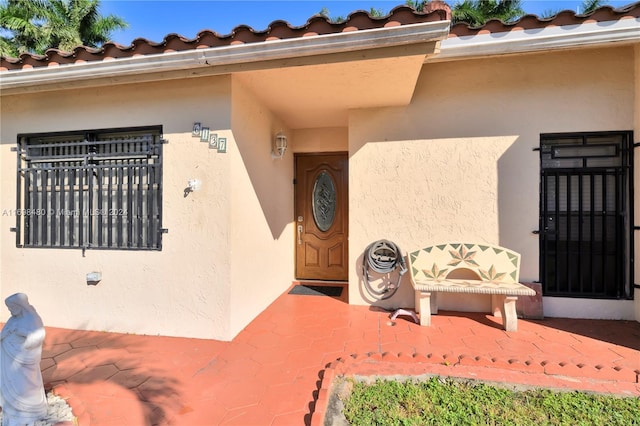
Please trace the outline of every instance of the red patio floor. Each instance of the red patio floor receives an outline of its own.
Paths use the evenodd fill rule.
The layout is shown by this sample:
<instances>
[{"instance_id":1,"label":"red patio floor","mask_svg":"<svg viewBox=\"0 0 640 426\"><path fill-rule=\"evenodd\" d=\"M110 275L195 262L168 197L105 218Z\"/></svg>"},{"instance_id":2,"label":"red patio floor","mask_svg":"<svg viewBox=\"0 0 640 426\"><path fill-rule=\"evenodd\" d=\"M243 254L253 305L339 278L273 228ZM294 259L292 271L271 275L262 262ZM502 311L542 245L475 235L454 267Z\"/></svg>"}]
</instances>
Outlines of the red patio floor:
<instances>
[{"instance_id":1,"label":"red patio floor","mask_svg":"<svg viewBox=\"0 0 640 426\"><path fill-rule=\"evenodd\" d=\"M331 297L290 295L285 293L254 320L231 342L90 332L48 328L42 363L44 383L69 400L81 426L132 425L288 425L322 424L331 379L340 374L438 374L527 384L590 390L640 396L640 322L551 319L538 321L520 320L518 332L508 333L502 330L500 321L487 314L443 312L433 318L431 327L420 327L402 316L392 325L388 313L367 307L352 306Z\"/></svg>"}]
</instances>

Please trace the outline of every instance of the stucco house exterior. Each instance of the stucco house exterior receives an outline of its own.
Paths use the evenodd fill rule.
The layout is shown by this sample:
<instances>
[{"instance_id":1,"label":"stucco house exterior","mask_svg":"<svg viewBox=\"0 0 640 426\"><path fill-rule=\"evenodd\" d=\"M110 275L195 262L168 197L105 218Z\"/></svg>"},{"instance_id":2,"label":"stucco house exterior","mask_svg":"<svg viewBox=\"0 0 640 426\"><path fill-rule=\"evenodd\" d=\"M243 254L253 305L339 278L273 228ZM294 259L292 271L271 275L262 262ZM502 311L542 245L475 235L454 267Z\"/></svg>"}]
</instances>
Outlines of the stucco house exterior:
<instances>
[{"instance_id":1,"label":"stucco house exterior","mask_svg":"<svg viewBox=\"0 0 640 426\"><path fill-rule=\"evenodd\" d=\"M317 15L299 28L278 20L262 32L241 25L227 36L204 30L193 40L170 34L159 43L137 38L129 47L109 43L102 47L0 59L0 297L20 291L27 293L48 326L230 340L296 280L347 281L349 303L413 308L413 293L406 275L397 294L381 303L372 299L363 288L362 253L373 240L390 239L407 251L442 242L473 241L505 246L522 254L520 281L542 283L544 316L640 320L640 268L633 267L640 251L634 247L639 212L640 167L634 168L634 147L640 133L640 2L616 10L606 6L585 17L566 11L548 20L529 15L510 25L493 20L479 28L451 24L449 8L435 3L422 13L401 5L381 19L356 11L339 25ZM441 309L484 310L483 300L454 297L440 302ZM324 196L331 205L325 217L312 205ZM278 135L287 138L284 153L273 146Z\"/></svg>"}]
</instances>

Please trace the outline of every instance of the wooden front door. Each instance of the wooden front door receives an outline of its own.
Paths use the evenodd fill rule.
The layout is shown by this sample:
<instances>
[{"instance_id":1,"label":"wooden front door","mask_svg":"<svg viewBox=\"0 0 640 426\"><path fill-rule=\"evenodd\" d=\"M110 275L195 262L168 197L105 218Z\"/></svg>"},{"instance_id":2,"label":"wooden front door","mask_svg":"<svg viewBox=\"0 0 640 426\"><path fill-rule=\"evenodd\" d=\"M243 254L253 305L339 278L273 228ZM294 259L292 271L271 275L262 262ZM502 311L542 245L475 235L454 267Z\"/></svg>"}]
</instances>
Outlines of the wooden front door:
<instances>
[{"instance_id":1,"label":"wooden front door","mask_svg":"<svg viewBox=\"0 0 640 426\"><path fill-rule=\"evenodd\" d=\"M330 153L326 154L298 154L295 158L295 214L296 236L296 278L315 280L348 280L348 158L346 153Z\"/></svg>"}]
</instances>

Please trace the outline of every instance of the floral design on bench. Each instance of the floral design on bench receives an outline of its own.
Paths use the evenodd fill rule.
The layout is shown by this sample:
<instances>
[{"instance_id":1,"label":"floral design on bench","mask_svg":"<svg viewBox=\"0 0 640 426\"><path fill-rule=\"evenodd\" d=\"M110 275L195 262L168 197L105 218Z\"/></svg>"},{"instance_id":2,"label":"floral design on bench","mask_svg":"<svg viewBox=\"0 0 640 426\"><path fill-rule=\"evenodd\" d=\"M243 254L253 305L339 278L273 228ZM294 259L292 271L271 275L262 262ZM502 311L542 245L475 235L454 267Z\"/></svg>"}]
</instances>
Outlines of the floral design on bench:
<instances>
[{"instance_id":1,"label":"floral design on bench","mask_svg":"<svg viewBox=\"0 0 640 426\"><path fill-rule=\"evenodd\" d=\"M477 262L473 258L475 257L476 251L468 251L465 246L465 245L461 244L458 250L448 250L452 257L452 260L447 265L457 266L463 262L468 265L473 266L479 266Z\"/></svg>"},{"instance_id":2,"label":"floral design on bench","mask_svg":"<svg viewBox=\"0 0 640 426\"><path fill-rule=\"evenodd\" d=\"M506 272L498 273L496 270L494 265L491 265L491 266L488 271L487 271L480 269L479 270L480 275L482 279L491 282L501 282L503 278L507 276Z\"/></svg>"},{"instance_id":3,"label":"floral design on bench","mask_svg":"<svg viewBox=\"0 0 640 426\"><path fill-rule=\"evenodd\" d=\"M435 281L440 281L445 279L447 275L448 271L448 269L439 269L435 262L430 270L422 270L425 275L425 276Z\"/></svg>"}]
</instances>

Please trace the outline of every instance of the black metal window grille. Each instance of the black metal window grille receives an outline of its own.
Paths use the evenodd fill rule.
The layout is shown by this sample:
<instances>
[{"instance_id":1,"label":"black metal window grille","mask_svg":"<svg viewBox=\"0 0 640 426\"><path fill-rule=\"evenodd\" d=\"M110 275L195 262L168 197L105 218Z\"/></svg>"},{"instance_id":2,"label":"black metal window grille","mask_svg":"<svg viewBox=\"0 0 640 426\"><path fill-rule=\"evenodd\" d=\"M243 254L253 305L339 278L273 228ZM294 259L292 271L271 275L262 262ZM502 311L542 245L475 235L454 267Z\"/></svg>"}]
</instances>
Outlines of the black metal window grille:
<instances>
[{"instance_id":1,"label":"black metal window grille","mask_svg":"<svg viewBox=\"0 0 640 426\"><path fill-rule=\"evenodd\" d=\"M544 296L554 296L620 299L633 297L631 287L632 277L633 181L632 136L631 132L599 132L592 133L542 135L540 147L541 177L540 212L540 272Z\"/></svg>"},{"instance_id":2,"label":"black metal window grille","mask_svg":"<svg viewBox=\"0 0 640 426\"><path fill-rule=\"evenodd\" d=\"M29 135L18 135L18 176L16 222L16 239L18 247L148 250L160 250L162 229L162 140L160 127L104 130L79 132Z\"/></svg>"}]
</instances>

